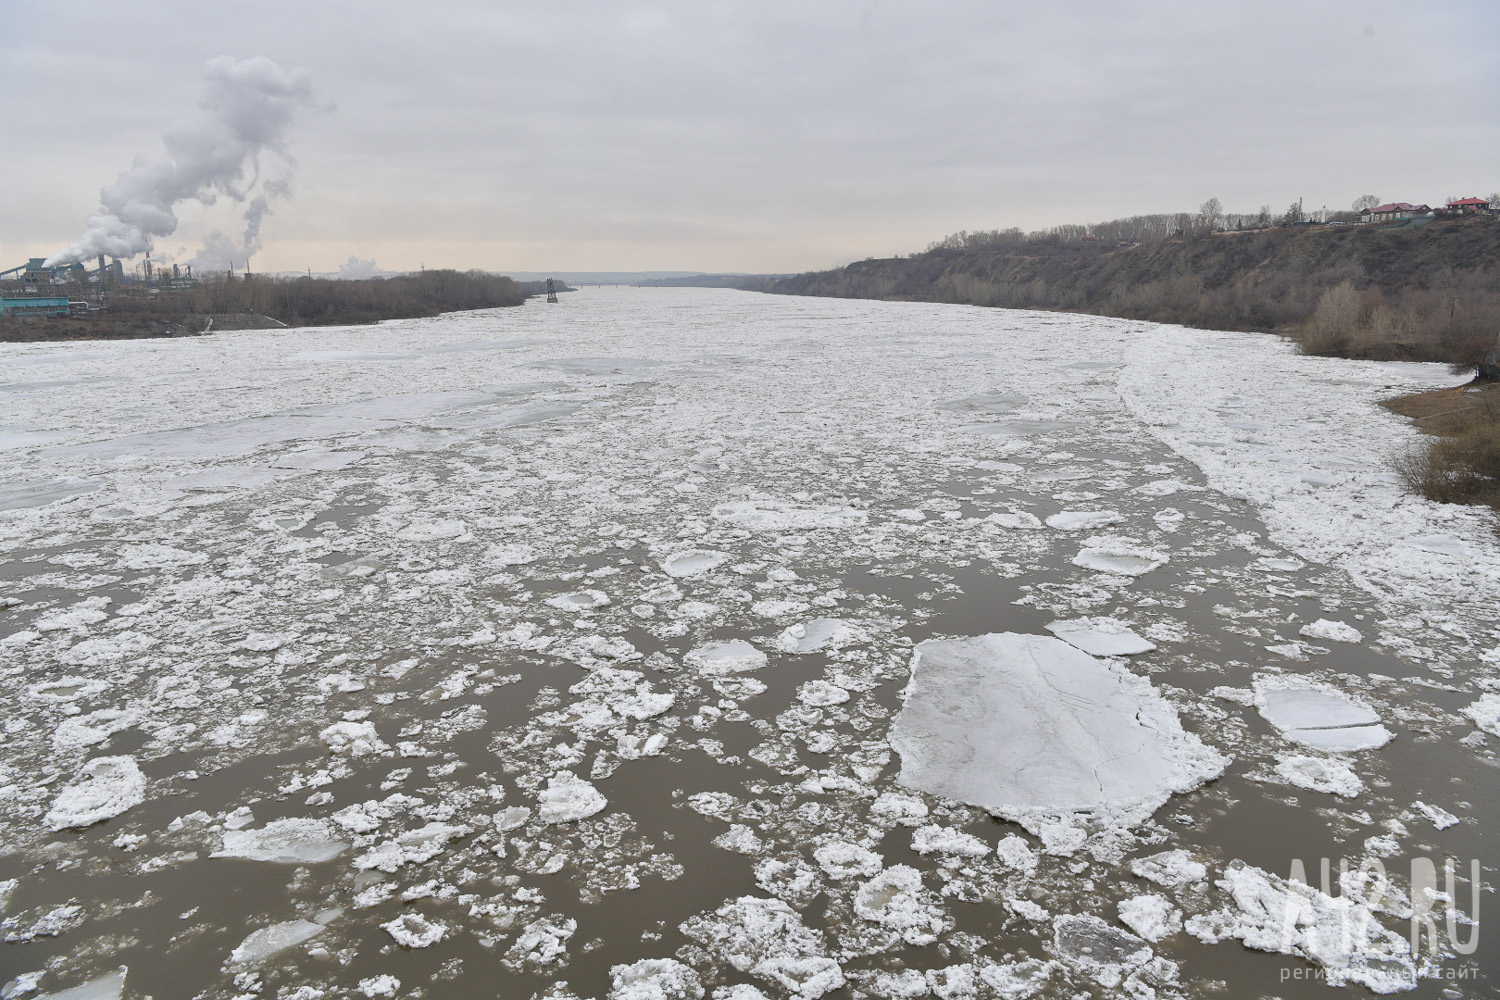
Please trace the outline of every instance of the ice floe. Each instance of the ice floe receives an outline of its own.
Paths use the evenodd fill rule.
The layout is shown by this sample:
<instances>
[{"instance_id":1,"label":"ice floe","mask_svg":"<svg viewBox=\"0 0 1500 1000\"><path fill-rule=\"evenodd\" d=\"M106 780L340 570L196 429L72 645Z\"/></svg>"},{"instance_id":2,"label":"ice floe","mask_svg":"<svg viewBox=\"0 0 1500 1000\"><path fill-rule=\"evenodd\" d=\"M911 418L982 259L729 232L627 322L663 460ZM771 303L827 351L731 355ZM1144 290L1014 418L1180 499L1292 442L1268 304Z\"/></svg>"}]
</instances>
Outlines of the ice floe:
<instances>
[{"instance_id":1,"label":"ice floe","mask_svg":"<svg viewBox=\"0 0 1500 1000\"><path fill-rule=\"evenodd\" d=\"M1367 705L1327 685L1301 679L1261 676L1255 680L1255 702L1260 714L1290 740L1314 748L1327 751L1349 751L1382 747L1394 737L1381 723L1379 715Z\"/></svg>"},{"instance_id":2,"label":"ice floe","mask_svg":"<svg viewBox=\"0 0 1500 1000\"><path fill-rule=\"evenodd\" d=\"M1094 656L1116 656L1133 655L1152 651L1157 648L1155 644L1137 634L1124 622L1109 617L1096 617L1048 623L1047 629L1066 642Z\"/></svg>"},{"instance_id":3,"label":"ice floe","mask_svg":"<svg viewBox=\"0 0 1500 1000\"><path fill-rule=\"evenodd\" d=\"M607 807L608 799L591 784L568 772L561 772L549 778L547 787L538 794L538 817L543 823L554 824L569 823L595 815Z\"/></svg>"},{"instance_id":4,"label":"ice floe","mask_svg":"<svg viewBox=\"0 0 1500 1000\"><path fill-rule=\"evenodd\" d=\"M296 864L318 863L329 860L347 849L348 844L335 839L328 822L313 818L286 818L269 822L263 828L252 830L228 830L223 835L223 845L214 857Z\"/></svg>"},{"instance_id":5,"label":"ice floe","mask_svg":"<svg viewBox=\"0 0 1500 1000\"><path fill-rule=\"evenodd\" d=\"M71 828L83 828L118 816L145 801L146 780L135 760L129 756L97 757L83 765L75 779L66 786L53 802L45 817L48 828L55 831Z\"/></svg>"},{"instance_id":6,"label":"ice floe","mask_svg":"<svg viewBox=\"0 0 1500 1000\"><path fill-rule=\"evenodd\" d=\"M1360 643L1364 638L1359 631L1345 623L1326 619L1320 619L1301 628L1298 633L1304 637L1344 643Z\"/></svg>"},{"instance_id":7,"label":"ice floe","mask_svg":"<svg viewBox=\"0 0 1500 1000\"><path fill-rule=\"evenodd\" d=\"M1277 762L1274 771L1284 782L1298 787L1337 795L1347 798L1357 797L1364 789L1363 782L1347 762L1333 758L1312 757L1308 755L1297 754L1288 756Z\"/></svg>"},{"instance_id":8,"label":"ice floe","mask_svg":"<svg viewBox=\"0 0 1500 1000\"><path fill-rule=\"evenodd\" d=\"M1186 930L1210 945L1232 938L1252 949L1301 957L1317 965L1330 986L1362 985L1376 993L1402 992L1416 987L1416 969L1405 938L1384 927L1368 907L1348 895L1332 897L1302 882L1287 880L1254 867L1237 863L1225 869L1215 885L1230 897L1231 905L1187 919Z\"/></svg>"},{"instance_id":9,"label":"ice floe","mask_svg":"<svg viewBox=\"0 0 1500 1000\"><path fill-rule=\"evenodd\" d=\"M300 919L274 924L255 930L231 951L230 960L239 965L257 965L286 950L322 934L326 928L323 924Z\"/></svg>"},{"instance_id":10,"label":"ice floe","mask_svg":"<svg viewBox=\"0 0 1500 1000\"><path fill-rule=\"evenodd\" d=\"M1174 793L1185 793L1220 774L1228 760L1182 729L1175 710L1146 681L1051 637L1001 633L965 639L926 641L918 646L903 707L892 729L890 743L902 756L901 782L908 787L974 804L1019 823L1065 850L1072 830L1088 820L1130 826L1147 818Z\"/></svg>"}]
</instances>

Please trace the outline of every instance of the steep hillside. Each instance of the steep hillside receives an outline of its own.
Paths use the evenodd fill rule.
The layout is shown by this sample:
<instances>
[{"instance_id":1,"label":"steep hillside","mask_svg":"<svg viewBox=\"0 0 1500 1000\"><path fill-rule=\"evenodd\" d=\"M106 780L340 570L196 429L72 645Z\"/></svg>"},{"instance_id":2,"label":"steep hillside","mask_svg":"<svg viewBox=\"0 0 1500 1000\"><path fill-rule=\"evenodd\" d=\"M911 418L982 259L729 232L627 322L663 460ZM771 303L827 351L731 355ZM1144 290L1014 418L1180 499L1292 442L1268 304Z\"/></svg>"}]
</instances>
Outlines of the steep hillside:
<instances>
[{"instance_id":1,"label":"steep hillside","mask_svg":"<svg viewBox=\"0 0 1500 1000\"><path fill-rule=\"evenodd\" d=\"M771 282L766 290L775 293L970 303L980 305L1079 311L1211 328L1296 334L1313 353L1471 363L1500 333L1500 219L1482 217L1362 226L1303 226L1186 237L1127 247L1050 239L991 249L937 249L909 257L860 261L837 270L799 275Z\"/></svg>"}]
</instances>

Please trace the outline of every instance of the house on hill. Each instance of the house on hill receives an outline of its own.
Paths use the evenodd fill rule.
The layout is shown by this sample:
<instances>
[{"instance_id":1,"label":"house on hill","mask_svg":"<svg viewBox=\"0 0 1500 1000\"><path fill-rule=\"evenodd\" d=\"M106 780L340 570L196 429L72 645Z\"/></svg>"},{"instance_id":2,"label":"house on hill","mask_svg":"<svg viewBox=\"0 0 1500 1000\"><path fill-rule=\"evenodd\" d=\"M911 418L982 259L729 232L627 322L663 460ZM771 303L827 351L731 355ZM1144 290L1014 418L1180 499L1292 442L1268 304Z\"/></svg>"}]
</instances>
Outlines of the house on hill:
<instances>
[{"instance_id":1,"label":"house on hill","mask_svg":"<svg viewBox=\"0 0 1500 1000\"><path fill-rule=\"evenodd\" d=\"M1425 204L1417 205L1406 203L1389 203L1367 210L1361 217L1361 222L1374 222L1393 221L1429 215L1433 210Z\"/></svg>"},{"instance_id":2,"label":"house on hill","mask_svg":"<svg viewBox=\"0 0 1500 1000\"><path fill-rule=\"evenodd\" d=\"M1466 215L1482 213L1492 211L1488 199L1473 197L1447 202L1446 211L1450 214Z\"/></svg>"}]
</instances>

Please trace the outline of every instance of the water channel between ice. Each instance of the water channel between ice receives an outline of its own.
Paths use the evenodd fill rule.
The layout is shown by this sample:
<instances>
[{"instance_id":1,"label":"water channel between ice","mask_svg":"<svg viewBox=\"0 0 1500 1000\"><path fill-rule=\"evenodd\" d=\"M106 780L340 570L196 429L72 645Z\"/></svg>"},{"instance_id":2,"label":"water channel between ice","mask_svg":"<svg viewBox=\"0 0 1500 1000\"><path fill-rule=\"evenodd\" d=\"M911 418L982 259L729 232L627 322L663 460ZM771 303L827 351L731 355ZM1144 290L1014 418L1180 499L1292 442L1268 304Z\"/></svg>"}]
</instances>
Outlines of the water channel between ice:
<instances>
[{"instance_id":1,"label":"water channel between ice","mask_svg":"<svg viewBox=\"0 0 1500 1000\"><path fill-rule=\"evenodd\" d=\"M663 1000L685 997L1317 997L1336 984L1429 996L1482 996L1499 988L1500 923L1491 919L1500 702L1500 550L1488 515L1405 497L1385 465L1414 435L1377 400L1457 381L1437 367L1300 358L1278 339L1082 316L675 289L589 289L543 304L358 328L243 332L197 339L0 347L0 997L561 997ZM1417 883L1453 860L1452 899L1436 899ZM1439 931L1408 952L1414 910Z\"/></svg>"}]
</instances>

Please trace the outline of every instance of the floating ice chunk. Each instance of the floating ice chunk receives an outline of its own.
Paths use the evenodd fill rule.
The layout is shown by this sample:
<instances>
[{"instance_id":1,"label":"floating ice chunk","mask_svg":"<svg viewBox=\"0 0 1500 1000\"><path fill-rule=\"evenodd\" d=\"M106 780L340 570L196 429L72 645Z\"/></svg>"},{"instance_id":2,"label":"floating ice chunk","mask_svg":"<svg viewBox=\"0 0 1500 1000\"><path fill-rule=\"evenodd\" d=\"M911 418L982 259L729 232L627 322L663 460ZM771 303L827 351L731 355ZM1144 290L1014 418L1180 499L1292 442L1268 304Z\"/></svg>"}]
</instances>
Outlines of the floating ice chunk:
<instances>
[{"instance_id":1,"label":"floating ice chunk","mask_svg":"<svg viewBox=\"0 0 1500 1000\"><path fill-rule=\"evenodd\" d=\"M1363 639L1362 634L1353 627L1341 622L1324 619L1320 619L1303 627L1298 631L1302 637L1347 643L1360 643Z\"/></svg>"},{"instance_id":2,"label":"floating ice chunk","mask_svg":"<svg viewBox=\"0 0 1500 1000\"><path fill-rule=\"evenodd\" d=\"M1420 801L1413 802L1414 809L1426 818L1439 830L1445 829L1461 822L1457 816L1440 807L1430 805Z\"/></svg>"},{"instance_id":3,"label":"floating ice chunk","mask_svg":"<svg viewBox=\"0 0 1500 1000\"><path fill-rule=\"evenodd\" d=\"M331 361L386 361L411 360L417 357L413 354L367 351L337 350L303 352L292 356L290 360Z\"/></svg>"},{"instance_id":4,"label":"floating ice chunk","mask_svg":"<svg viewBox=\"0 0 1500 1000\"><path fill-rule=\"evenodd\" d=\"M684 662L706 675L719 675L755 671L765 666L768 661L767 655L748 642L737 640L708 645L694 649L685 655Z\"/></svg>"},{"instance_id":5,"label":"floating ice chunk","mask_svg":"<svg viewBox=\"0 0 1500 1000\"><path fill-rule=\"evenodd\" d=\"M1045 627L1063 640L1091 655L1098 656L1111 656L1132 655L1151 651L1157 648L1154 644L1133 632L1127 624L1116 619L1104 617L1097 617L1065 621L1055 621Z\"/></svg>"},{"instance_id":6,"label":"floating ice chunk","mask_svg":"<svg viewBox=\"0 0 1500 1000\"><path fill-rule=\"evenodd\" d=\"M878 795L872 804L871 811L872 816L897 823L904 826L913 827L920 825L929 815L929 807L918 797L898 792L885 792Z\"/></svg>"},{"instance_id":7,"label":"floating ice chunk","mask_svg":"<svg viewBox=\"0 0 1500 1000\"><path fill-rule=\"evenodd\" d=\"M1173 887L1202 882L1207 878L1207 866L1182 849L1173 849L1131 861L1130 869L1133 874L1162 886Z\"/></svg>"},{"instance_id":8,"label":"floating ice chunk","mask_svg":"<svg viewBox=\"0 0 1500 1000\"><path fill-rule=\"evenodd\" d=\"M615 965L610 968L611 984L608 1000L701 1000L705 992L697 973L689 967L674 959L643 959L627 965Z\"/></svg>"},{"instance_id":9,"label":"floating ice chunk","mask_svg":"<svg viewBox=\"0 0 1500 1000\"><path fill-rule=\"evenodd\" d=\"M728 561L730 557L727 553L715 550L695 549L688 549L671 554L661 561L661 567L670 577L681 578L697 576L709 572Z\"/></svg>"},{"instance_id":10,"label":"floating ice chunk","mask_svg":"<svg viewBox=\"0 0 1500 1000\"><path fill-rule=\"evenodd\" d=\"M798 700L807 705L817 707L823 707L847 703L850 699L850 692L844 688L823 680L813 680L804 683L798 687Z\"/></svg>"},{"instance_id":11,"label":"floating ice chunk","mask_svg":"<svg viewBox=\"0 0 1500 1000\"><path fill-rule=\"evenodd\" d=\"M1147 942L1091 914L1065 914L1054 918L1054 950L1068 963L1092 975L1120 973L1140 966L1151 960L1151 950Z\"/></svg>"},{"instance_id":12,"label":"floating ice chunk","mask_svg":"<svg viewBox=\"0 0 1500 1000\"><path fill-rule=\"evenodd\" d=\"M797 912L781 900L746 895L725 903L711 914L703 913L691 917L679 925L679 930L687 937L713 954L715 958L742 972L750 972L762 963L772 959L817 956L824 954L825 946L821 933L806 926Z\"/></svg>"},{"instance_id":13,"label":"floating ice chunk","mask_svg":"<svg viewBox=\"0 0 1500 1000\"><path fill-rule=\"evenodd\" d=\"M546 917L532 922L525 927L507 952L507 956L514 961L527 964L543 966L563 961L566 957L567 943L577 931L577 920L572 918Z\"/></svg>"},{"instance_id":14,"label":"floating ice chunk","mask_svg":"<svg viewBox=\"0 0 1500 1000\"><path fill-rule=\"evenodd\" d=\"M325 929L324 925L306 920L292 920L261 928L251 933L231 952L230 961L240 965L256 965L279 953L320 935Z\"/></svg>"},{"instance_id":15,"label":"floating ice chunk","mask_svg":"<svg viewBox=\"0 0 1500 1000\"><path fill-rule=\"evenodd\" d=\"M586 590L582 591L560 594L547 599L546 603L551 606L563 610L571 611L588 610L608 605L611 599L603 592L596 590Z\"/></svg>"},{"instance_id":16,"label":"floating ice chunk","mask_svg":"<svg viewBox=\"0 0 1500 1000\"><path fill-rule=\"evenodd\" d=\"M1228 761L1182 729L1175 711L1147 681L1122 668L1095 659L1055 638L1007 633L952 640L929 640L917 646L904 704L888 739L902 757L901 784L983 807L1061 845L1057 823L1073 827L1086 818L1127 826L1143 821L1174 793L1186 792L1221 773Z\"/></svg>"},{"instance_id":17,"label":"floating ice chunk","mask_svg":"<svg viewBox=\"0 0 1500 1000\"><path fill-rule=\"evenodd\" d=\"M271 465L278 468L314 471L338 471L365 457L366 453L362 451L341 451L316 448L282 455L272 460Z\"/></svg>"},{"instance_id":18,"label":"floating ice chunk","mask_svg":"<svg viewBox=\"0 0 1500 1000\"><path fill-rule=\"evenodd\" d=\"M1030 402L1030 398L1023 394L981 393L945 400L935 404L935 409L962 412L1009 412Z\"/></svg>"},{"instance_id":19,"label":"floating ice chunk","mask_svg":"<svg viewBox=\"0 0 1500 1000\"><path fill-rule=\"evenodd\" d=\"M988 855L991 849L987 843L979 838L965 832L932 824L915 829L912 839L912 849L923 855L935 853L949 855L973 857L982 857Z\"/></svg>"},{"instance_id":20,"label":"floating ice chunk","mask_svg":"<svg viewBox=\"0 0 1500 1000\"><path fill-rule=\"evenodd\" d=\"M1405 539L1405 544L1422 551L1439 554L1470 558L1476 556L1472 546L1451 536L1440 534L1430 534Z\"/></svg>"},{"instance_id":21,"label":"floating ice chunk","mask_svg":"<svg viewBox=\"0 0 1500 1000\"><path fill-rule=\"evenodd\" d=\"M408 948L417 949L429 947L443 940L448 932L448 927L443 923L429 919L417 913L404 913L392 920L379 925L399 944Z\"/></svg>"},{"instance_id":22,"label":"floating ice chunk","mask_svg":"<svg viewBox=\"0 0 1500 1000\"><path fill-rule=\"evenodd\" d=\"M508 832L524 826L531 816L531 811L529 807L511 806L495 814L493 818L493 822L496 829L501 832Z\"/></svg>"},{"instance_id":23,"label":"floating ice chunk","mask_svg":"<svg viewBox=\"0 0 1500 1000\"><path fill-rule=\"evenodd\" d=\"M98 757L84 764L77 777L62 790L45 816L45 823L51 831L84 827L113 818L144 802L146 783L145 778L135 760L129 756Z\"/></svg>"},{"instance_id":24,"label":"floating ice chunk","mask_svg":"<svg viewBox=\"0 0 1500 1000\"><path fill-rule=\"evenodd\" d=\"M607 798L592 785L569 772L560 772L549 778L548 787L538 794L538 817L543 823L558 824L576 821L595 815L607 807Z\"/></svg>"},{"instance_id":25,"label":"floating ice chunk","mask_svg":"<svg viewBox=\"0 0 1500 1000\"><path fill-rule=\"evenodd\" d=\"M1406 939L1382 926L1368 907L1346 895L1331 897L1314 888L1237 862L1215 884L1232 898L1232 906L1188 918L1185 929L1200 940L1212 944L1228 939L1239 939L1247 948L1302 957L1320 967L1329 986L1360 984L1379 994L1414 989L1417 984L1416 969Z\"/></svg>"},{"instance_id":26,"label":"floating ice chunk","mask_svg":"<svg viewBox=\"0 0 1500 1000\"><path fill-rule=\"evenodd\" d=\"M845 841L834 841L814 849L814 858L825 873L837 880L873 876L884 868L884 860L882 855L865 847Z\"/></svg>"},{"instance_id":27,"label":"floating ice chunk","mask_svg":"<svg viewBox=\"0 0 1500 1000\"><path fill-rule=\"evenodd\" d=\"M380 738L373 724L368 721L340 721L326 727L320 731L320 738L329 748L331 752L356 757L382 753L390 749Z\"/></svg>"},{"instance_id":28,"label":"floating ice chunk","mask_svg":"<svg viewBox=\"0 0 1500 1000\"><path fill-rule=\"evenodd\" d=\"M558 370L576 374L595 375L623 373L665 365L669 362L650 359L629 357L572 357L545 360L527 363L521 366L525 368Z\"/></svg>"},{"instance_id":29,"label":"floating ice chunk","mask_svg":"<svg viewBox=\"0 0 1500 1000\"><path fill-rule=\"evenodd\" d=\"M1156 550L1118 542L1105 542L1083 548L1071 561L1074 565L1104 573L1126 576L1139 576L1158 568L1168 562L1168 556Z\"/></svg>"},{"instance_id":30,"label":"floating ice chunk","mask_svg":"<svg viewBox=\"0 0 1500 1000\"><path fill-rule=\"evenodd\" d=\"M858 640L858 632L841 619L817 619L812 621L791 626L782 632L775 641L777 648L787 653L804 654L828 648L836 649Z\"/></svg>"},{"instance_id":31,"label":"floating ice chunk","mask_svg":"<svg viewBox=\"0 0 1500 1000\"><path fill-rule=\"evenodd\" d=\"M753 856L764 850L765 844L754 832L750 827L742 824L732 824L729 830L713 839L713 844L722 849Z\"/></svg>"},{"instance_id":32,"label":"floating ice chunk","mask_svg":"<svg viewBox=\"0 0 1500 1000\"><path fill-rule=\"evenodd\" d=\"M61 611L52 612L37 619L32 626L38 632L69 630L83 630L94 624L106 620L108 616L94 601L85 601Z\"/></svg>"},{"instance_id":33,"label":"floating ice chunk","mask_svg":"<svg viewBox=\"0 0 1500 1000\"><path fill-rule=\"evenodd\" d=\"M482 560L485 565L497 568L503 568L514 565L526 565L534 562L540 557L534 547L523 543L493 544L487 548Z\"/></svg>"},{"instance_id":34,"label":"floating ice chunk","mask_svg":"<svg viewBox=\"0 0 1500 1000\"><path fill-rule=\"evenodd\" d=\"M1125 519L1116 511L1064 511L1046 518L1046 524L1054 529L1070 531L1091 530L1119 522Z\"/></svg>"},{"instance_id":35,"label":"floating ice chunk","mask_svg":"<svg viewBox=\"0 0 1500 1000\"><path fill-rule=\"evenodd\" d=\"M335 839L331 829L325 821L313 818L285 818L269 822L260 830L229 830L223 836L223 847L211 857L295 864L319 863L331 859L344 851L349 845Z\"/></svg>"},{"instance_id":36,"label":"floating ice chunk","mask_svg":"<svg viewBox=\"0 0 1500 1000\"><path fill-rule=\"evenodd\" d=\"M56 679L31 685L27 689L28 696L47 702L71 702L81 699L95 697L109 688L108 682L98 679L67 675Z\"/></svg>"},{"instance_id":37,"label":"floating ice chunk","mask_svg":"<svg viewBox=\"0 0 1500 1000\"><path fill-rule=\"evenodd\" d=\"M1034 872L1039 862L1036 854L1024 839L1014 834L1008 834L996 844L996 855L1000 862L1007 867L1028 874Z\"/></svg>"},{"instance_id":38,"label":"floating ice chunk","mask_svg":"<svg viewBox=\"0 0 1500 1000\"><path fill-rule=\"evenodd\" d=\"M58 479L43 482L23 483L13 483L0 490L0 511L40 507L57 501L92 492L100 488L101 483L97 482ZM4 442L5 435L0 435L0 448L8 447Z\"/></svg>"},{"instance_id":39,"label":"floating ice chunk","mask_svg":"<svg viewBox=\"0 0 1500 1000\"><path fill-rule=\"evenodd\" d=\"M747 501L721 504L713 508L713 518L753 531L795 531L825 529L847 529L865 524L869 518L867 512L851 508L832 506L800 506L772 501Z\"/></svg>"},{"instance_id":40,"label":"floating ice chunk","mask_svg":"<svg viewBox=\"0 0 1500 1000\"><path fill-rule=\"evenodd\" d=\"M1363 790L1363 782L1348 764L1340 760L1300 755L1287 756L1275 765L1275 772L1281 779L1294 786L1349 798L1357 797Z\"/></svg>"},{"instance_id":41,"label":"floating ice chunk","mask_svg":"<svg viewBox=\"0 0 1500 1000\"><path fill-rule=\"evenodd\" d=\"M931 944L950 927L941 907L923 886L920 871L905 865L896 865L886 869L857 890L854 900L855 911L861 918L875 922L896 934L908 944L916 946Z\"/></svg>"},{"instance_id":42,"label":"floating ice chunk","mask_svg":"<svg viewBox=\"0 0 1500 1000\"><path fill-rule=\"evenodd\" d=\"M1144 940L1155 943L1181 931L1183 926L1181 911L1175 908L1170 900L1158 894L1148 893L1123 900L1117 905L1121 921Z\"/></svg>"},{"instance_id":43,"label":"floating ice chunk","mask_svg":"<svg viewBox=\"0 0 1500 1000\"><path fill-rule=\"evenodd\" d=\"M1463 709L1463 713L1479 728L1492 735L1500 736L1500 694L1484 694L1473 703Z\"/></svg>"},{"instance_id":44,"label":"floating ice chunk","mask_svg":"<svg viewBox=\"0 0 1500 1000\"><path fill-rule=\"evenodd\" d=\"M402 982L392 975L386 974L375 976L360 980L357 987L364 997L371 999L396 997Z\"/></svg>"},{"instance_id":45,"label":"floating ice chunk","mask_svg":"<svg viewBox=\"0 0 1500 1000\"><path fill-rule=\"evenodd\" d=\"M988 523L995 524L1004 528L1030 530L1040 529L1043 525L1041 521L1031 513L1023 511L993 512L984 519Z\"/></svg>"},{"instance_id":46,"label":"floating ice chunk","mask_svg":"<svg viewBox=\"0 0 1500 1000\"><path fill-rule=\"evenodd\" d=\"M466 835L472 830L466 826L457 826L434 821L420 828L406 832L393 839L385 841L361 855L354 862L355 868L380 870L391 874L408 863L423 863L441 854L449 842Z\"/></svg>"},{"instance_id":47,"label":"floating ice chunk","mask_svg":"<svg viewBox=\"0 0 1500 1000\"><path fill-rule=\"evenodd\" d=\"M121 1000L126 980L127 969L123 967L116 971L97 978L79 986L70 988L59 992L38 996L34 1000ZM22 996L19 991L13 996Z\"/></svg>"},{"instance_id":48,"label":"floating ice chunk","mask_svg":"<svg viewBox=\"0 0 1500 1000\"><path fill-rule=\"evenodd\" d=\"M1379 716L1370 707L1331 687L1307 680L1259 677L1255 679L1256 704L1259 712L1289 740L1326 751L1343 751L1378 748L1394 737L1380 722Z\"/></svg>"},{"instance_id":49,"label":"floating ice chunk","mask_svg":"<svg viewBox=\"0 0 1500 1000\"><path fill-rule=\"evenodd\" d=\"M957 426L954 430L965 433L1011 435L1030 435L1077 428L1078 424L1072 421L1041 419L1024 419L1018 419L969 423Z\"/></svg>"},{"instance_id":50,"label":"floating ice chunk","mask_svg":"<svg viewBox=\"0 0 1500 1000\"><path fill-rule=\"evenodd\" d=\"M814 1000L845 985L846 979L838 962L828 957L782 957L769 958L750 969L752 974L777 984L791 996L803 1000Z\"/></svg>"}]
</instances>

